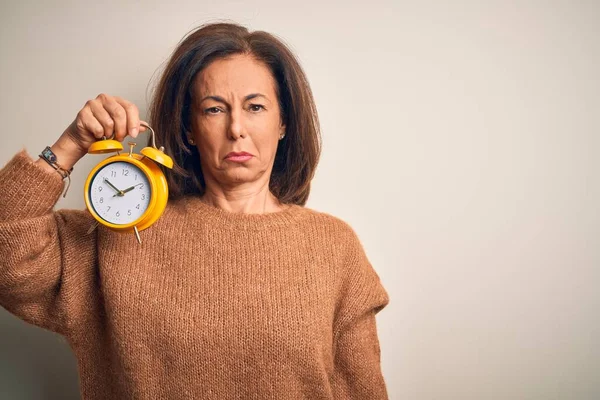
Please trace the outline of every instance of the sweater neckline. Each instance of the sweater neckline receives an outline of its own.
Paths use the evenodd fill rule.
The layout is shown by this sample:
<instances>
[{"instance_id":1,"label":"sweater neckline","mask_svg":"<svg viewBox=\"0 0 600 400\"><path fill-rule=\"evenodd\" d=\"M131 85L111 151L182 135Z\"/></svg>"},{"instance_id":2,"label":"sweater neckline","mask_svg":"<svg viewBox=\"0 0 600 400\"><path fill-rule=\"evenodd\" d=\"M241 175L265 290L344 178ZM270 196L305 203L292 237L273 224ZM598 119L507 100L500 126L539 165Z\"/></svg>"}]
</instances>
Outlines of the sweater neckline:
<instances>
[{"instance_id":1,"label":"sweater neckline","mask_svg":"<svg viewBox=\"0 0 600 400\"><path fill-rule=\"evenodd\" d=\"M212 226L230 229L241 229L258 230L276 226L283 226L292 224L299 220L306 209L304 207L296 204L289 204L284 210L266 213L239 213L227 211L203 202L199 195L189 195L184 197L186 198L186 209L196 218L206 222Z\"/></svg>"}]
</instances>

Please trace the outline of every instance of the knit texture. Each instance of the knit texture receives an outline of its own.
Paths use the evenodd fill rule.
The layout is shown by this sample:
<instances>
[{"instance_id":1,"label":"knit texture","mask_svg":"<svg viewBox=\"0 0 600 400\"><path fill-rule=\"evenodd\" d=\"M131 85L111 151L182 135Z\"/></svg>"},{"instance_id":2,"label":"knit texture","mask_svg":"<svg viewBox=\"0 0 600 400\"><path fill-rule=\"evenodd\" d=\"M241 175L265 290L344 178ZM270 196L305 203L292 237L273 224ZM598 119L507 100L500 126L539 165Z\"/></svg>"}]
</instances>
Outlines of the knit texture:
<instances>
[{"instance_id":1,"label":"knit texture","mask_svg":"<svg viewBox=\"0 0 600 400\"><path fill-rule=\"evenodd\" d=\"M65 209L53 211L65 185L59 174L42 169L23 148L0 171L0 304L11 313L32 324L65 336L77 359L82 399L388 399L380 364L380 352L375 315L389 303L389 297L353 229L341 219L297 205L280 212L262 214L231 213L205 204L195 195L169 201L163 216L151 227L141 232L142 244L138 244L133 234L114 232L102 226L86 235L94 220L86 210Z\"/></svg>"}]
</instances>

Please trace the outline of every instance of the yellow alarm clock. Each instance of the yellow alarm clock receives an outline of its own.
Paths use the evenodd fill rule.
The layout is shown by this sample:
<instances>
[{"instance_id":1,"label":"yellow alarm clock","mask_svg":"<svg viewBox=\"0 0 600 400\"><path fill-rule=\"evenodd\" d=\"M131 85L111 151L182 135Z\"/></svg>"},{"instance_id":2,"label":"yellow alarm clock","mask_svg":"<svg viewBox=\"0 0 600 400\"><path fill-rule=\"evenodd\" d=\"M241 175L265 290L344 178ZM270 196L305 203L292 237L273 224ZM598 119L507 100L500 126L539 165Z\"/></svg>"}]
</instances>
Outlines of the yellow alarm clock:
<instances>
[{"instance_id":1,"label":"yellow alarm clock","mask_svg":"<svg viewBox=\"0 0 600 400\"><path fill-rule=\"evenodd\" d=\"M164 148L156 149L155 134L151 127L145 124L140 123L151 131L152 147L144 147L139 154L132 153L135 143L129 142L130 149L128 154L121 154L123 147L119 141L112 139L106 139L93 143L88 150L88 154L101 154L113 152L118 153L103 160L92 169L87 178L84 188L84 198L87 209L96 220L90 231L100 224L119 232L134 232L137 240L141 244L139 232L149 227L158 220L164 211L168 200L168 186L166 178L158 163L172 170L173 164L172 159L164 153Z\"/></svg>"}]
</instances>

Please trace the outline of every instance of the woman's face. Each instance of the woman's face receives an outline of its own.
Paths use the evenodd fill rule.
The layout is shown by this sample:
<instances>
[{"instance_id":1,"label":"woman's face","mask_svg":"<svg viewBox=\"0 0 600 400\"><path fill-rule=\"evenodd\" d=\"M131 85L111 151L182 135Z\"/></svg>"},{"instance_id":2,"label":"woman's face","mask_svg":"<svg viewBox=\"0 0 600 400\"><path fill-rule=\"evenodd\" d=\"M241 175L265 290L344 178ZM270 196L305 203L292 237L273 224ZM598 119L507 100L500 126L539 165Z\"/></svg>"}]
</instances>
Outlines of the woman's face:
<instances>
[{"instance_id":1,"label":"woman's face","mask_svg":"<svg viewBox=\"0 0 600 400\"><path fill-rule=\"evenodd\" d=\"M201 157L201 166L207 185L213 183L225 188L237 187L247 184L267 185L273 165L279 139L286 127L282 124L274 80L267 66L247 55L237 55L222 59L215 60L196 76L192 86L193 94L191 119L192 135ZM245 156L230 155L233 153L249 153Z\"/></svg>"}]
</instances>

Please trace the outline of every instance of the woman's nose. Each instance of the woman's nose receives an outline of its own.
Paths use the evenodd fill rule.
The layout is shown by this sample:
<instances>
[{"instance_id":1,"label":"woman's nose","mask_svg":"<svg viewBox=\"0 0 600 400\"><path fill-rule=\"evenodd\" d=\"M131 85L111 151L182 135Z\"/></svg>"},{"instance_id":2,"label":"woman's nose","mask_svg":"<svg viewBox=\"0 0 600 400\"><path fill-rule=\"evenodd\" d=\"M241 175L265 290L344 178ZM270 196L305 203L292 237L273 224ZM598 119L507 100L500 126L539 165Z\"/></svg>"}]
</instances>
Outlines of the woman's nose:
<instances>
[{"instance_id":1,"label":"woman's nose","mask_svg":"<svg viewBox=\"0 0 600 400\"><path fill-rule=\"evenodd\" d=\"M237 108L238 109L232 109L230 113L229 123L228 130L228 135L231 139L236 140L240 138L244 138L247 135L245 130L243 118L243 114L241 109Z\"/></svg>"}]
</instances>

